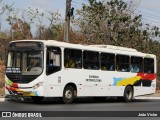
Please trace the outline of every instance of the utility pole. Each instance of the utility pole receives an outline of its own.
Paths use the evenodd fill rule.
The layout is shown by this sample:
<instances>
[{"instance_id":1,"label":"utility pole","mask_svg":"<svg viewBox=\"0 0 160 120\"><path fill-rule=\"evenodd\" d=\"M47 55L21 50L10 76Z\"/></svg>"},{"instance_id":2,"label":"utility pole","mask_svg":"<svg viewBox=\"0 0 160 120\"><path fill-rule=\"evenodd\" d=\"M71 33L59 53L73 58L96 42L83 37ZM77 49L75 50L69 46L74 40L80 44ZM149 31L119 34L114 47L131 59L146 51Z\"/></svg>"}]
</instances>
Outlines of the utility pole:
<instances>
[{"instance_id":1,"label":"utility pole","mask_svg":"<svg viewBox=\"0 0 160 120\"><path fill-rule=\"evenodd\" d=\"M65 42L69 42L69 38L70 24L70 16L71 18L70 14L71 6L71 1L73 0L66 0L66 9L65 20L64 33L64 40Z\"/></svg>"}]
</instances>

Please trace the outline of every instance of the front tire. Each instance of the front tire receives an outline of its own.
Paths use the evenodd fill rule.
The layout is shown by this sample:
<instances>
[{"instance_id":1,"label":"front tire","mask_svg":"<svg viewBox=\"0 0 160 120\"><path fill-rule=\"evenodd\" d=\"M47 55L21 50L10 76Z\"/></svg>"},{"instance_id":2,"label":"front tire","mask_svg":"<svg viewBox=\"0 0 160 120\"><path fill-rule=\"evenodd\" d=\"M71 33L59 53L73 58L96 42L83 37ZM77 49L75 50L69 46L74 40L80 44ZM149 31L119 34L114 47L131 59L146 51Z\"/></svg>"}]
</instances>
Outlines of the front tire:
<instances>
[{"instance_id":1,"label":"front tire","mask_svg":"<svg viewBox=\"0 0 160 120\"><path fill-rule=\"evenodd\" d=\"M123 98L125 102L131 102L133 98L133 88L131 86L127 86L124 91L124 95Z\"/></svg>"},{"instance_id":2,"label":"front tire","mask_svg":"<svg viewBox=\"0 0 160 120\"><path fill-rule=\"evenodd\" d=\"M69 104L73 103L74 97L74 88L71 86L66 86L63 93L63 101L65 104Z\"/></svg>"}]
</instances>

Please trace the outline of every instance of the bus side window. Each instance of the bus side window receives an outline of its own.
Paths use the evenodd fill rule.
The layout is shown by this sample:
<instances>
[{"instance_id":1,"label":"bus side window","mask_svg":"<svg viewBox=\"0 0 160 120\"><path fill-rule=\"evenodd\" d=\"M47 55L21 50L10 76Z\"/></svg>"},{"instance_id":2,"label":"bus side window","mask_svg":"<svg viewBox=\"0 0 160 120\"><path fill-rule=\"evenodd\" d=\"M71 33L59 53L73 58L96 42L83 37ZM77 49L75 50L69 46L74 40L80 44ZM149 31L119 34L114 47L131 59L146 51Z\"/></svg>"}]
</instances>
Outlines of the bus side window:
<instances>
[{"instance_id":1,"label":"bus side window","mask_svg":"<svg viewBox=\"0 0 160 120\"><path fill-rule=\"evenodd\" d=\"M56 72L60 70L61 68L61 49L58 47L48 47L47 49L46 64L46 74L48 75Z\"/></svg>"},{"instance_id":2,"label":"bus side window","mask_svg":"<svg viewBox=\"0 0 160 120\"><path fill-rule=\"evenodd\" d=\"M146 73L153 74L154 72L154 59L152 58L144 58L144 72Z\"/></svg>"},{"instance_id":3,"label":"bus side window","mask_svg":"<svg viewBox=\"0 0 160 120\"><path fill-rule=\"evenodd\" d=\"M83 65L84 69L99 70L100 66L99 68L100 65L99 64L99 52L85 51L83 53Z\"/></svg>"},{"instance_id":4,"label":"bus side window","mask_svg":"<svg viewBox=\"0 0 160 120\"><path fill-rule=\"evenodd\" d=\"M83 65L84 69L99 70L100 66L99 61L99 52L85 51L83 53Z\"/></svg>"},{"instance_id":5,"label":"bus side window","mask_svg":"<svg viewBox=\"0 0 160 120\"><path fill-rule=\"evenodd\" d=\"M82 51L80 50L75 49L71 49L65 48L64 51L64 67L67 68L74 68L81 69L82 67Z\"/></svg>"},{"instance_id":6,"label":"bus side window","mask_svg":"<svg viewBox=\"0 0 160 120\"><path fill-rule=\"evenodd\" d=\"M114 71L115 69L115 54L105 53L101 53L101 70Z\"/></svg>"},{"instance_id":7,"label":"bus side window","mask_svg":"<svg viewBox=\"0 0 160 120\"><path fill-rule=\"evenodd\" d=\"M143 58L142 57L138 57L132 56L131 59L130 71L134 73L144 72L143 71Z\"/></svg>"},{"instance_id":8,"label":"bus side window","mask_svg":"<svg viewBox=\"0 0 160 120\"><path fill-rule=\"evenodd\" d=\"M116 55L116 61L117 71L128 72L130 71L130 57L126 55Z\"/></svg>"}]
</instances>

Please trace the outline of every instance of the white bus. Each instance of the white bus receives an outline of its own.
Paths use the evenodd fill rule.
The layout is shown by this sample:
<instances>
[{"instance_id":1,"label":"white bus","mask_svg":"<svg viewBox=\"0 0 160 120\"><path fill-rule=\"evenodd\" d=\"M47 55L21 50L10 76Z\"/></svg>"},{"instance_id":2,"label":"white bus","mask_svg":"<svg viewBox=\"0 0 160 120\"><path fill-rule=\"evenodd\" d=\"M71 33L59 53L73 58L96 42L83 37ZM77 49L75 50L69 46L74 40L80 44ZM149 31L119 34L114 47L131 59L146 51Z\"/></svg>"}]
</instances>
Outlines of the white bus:
<instances>
[{"instance_id":1,"label":"white bus","mask_svg":"<svg viewBox=\"0 0 160 120\"><path fill-rule=\"evenodd\" d=\"M64 103L68 104L73 102L74 98L79 97L106 97L111 96L123 99L124 101L129 102L137 96L145 95L150 94L154 94L156 89L156 56L152 54L148 54L140 52L134 49L115 46L107 45L79 45L62 42L51 40L20 40L10 42L8 52L8 57L6 65L5 87L5 91L6 95L19 96L30 96L35 101L39 101L46 97L59 97L63 98Z\"/></svg>"}]
</instances>

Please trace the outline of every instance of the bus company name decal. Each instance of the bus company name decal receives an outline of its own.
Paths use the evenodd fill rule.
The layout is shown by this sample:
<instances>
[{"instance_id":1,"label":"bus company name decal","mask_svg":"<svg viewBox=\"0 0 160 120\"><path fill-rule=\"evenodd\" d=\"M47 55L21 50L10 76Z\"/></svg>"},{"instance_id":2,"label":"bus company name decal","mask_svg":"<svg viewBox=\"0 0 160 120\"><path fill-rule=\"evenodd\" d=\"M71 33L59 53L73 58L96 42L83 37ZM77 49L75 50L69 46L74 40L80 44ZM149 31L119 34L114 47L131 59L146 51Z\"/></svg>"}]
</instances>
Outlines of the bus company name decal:
<instances>
[{"instance_id":1,"label":"bus company name decal","mask_svg":"<svg viewBox=\"0 0 160 120\"><path fill-rule=\"evenodd\" d=\"M89 78L85 80L88 82L102 82L102 79L99 78L99 76L93 75L89 75Z\"/></svg>"}]
</instances>

